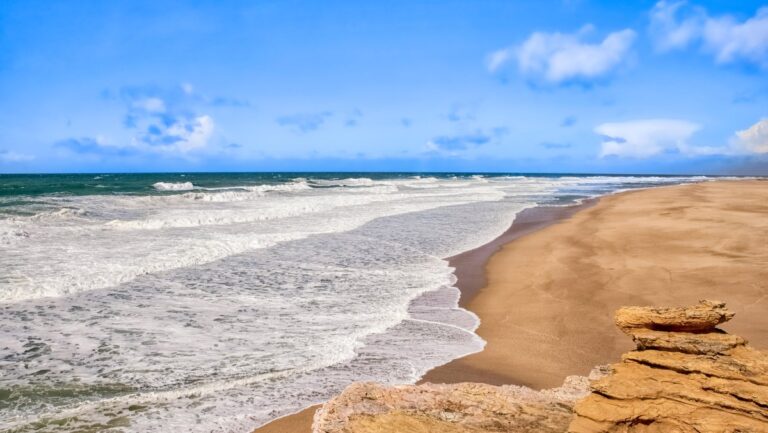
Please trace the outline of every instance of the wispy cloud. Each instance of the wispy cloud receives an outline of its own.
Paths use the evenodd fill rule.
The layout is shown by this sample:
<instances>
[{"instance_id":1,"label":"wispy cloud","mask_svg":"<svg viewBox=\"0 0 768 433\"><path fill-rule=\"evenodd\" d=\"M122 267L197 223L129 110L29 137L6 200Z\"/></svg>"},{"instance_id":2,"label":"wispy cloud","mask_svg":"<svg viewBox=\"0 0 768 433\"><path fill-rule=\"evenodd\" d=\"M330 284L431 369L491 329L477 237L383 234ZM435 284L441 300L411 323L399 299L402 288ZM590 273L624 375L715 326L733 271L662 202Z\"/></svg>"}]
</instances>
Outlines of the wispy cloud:
<instances>
[{"instance_id":1,"label":"wispy cloud","mask_svg":"<svg viewBox=\"0 0 768 433\"><path fill-rule=\"evenodd\" d=\"M433 146L434 149L447 150L451 151L456 150L465 150L471 147L474 147L486 144L490 142L492 138L491 136L480 132L470 134L449 136L440 136L433 138L430 142Z\"/></svg>"},{"instance_id":2,"label":"wispy cloud","mask_svg":"<svg viewBox=\"0 0 768 433\"><path fill-rule=\"evenodd\" d=\"M137 153L139 150L131 147L112 145L100 137L95 138L89 137L81 137L79 138L71 138L59 141L54 144L55 147L68 150L77 154L110 155L116 155L123 156Z\"/></svg>"},{"instance_id":3,"label":"wispy cloud","mask_svg":"<svg viewBox=\"0 0 768 433\"><path fill-rule=\"evenodd\" d=\"M735 104L749 104L754 103L766 98L768 95L768 88L759 88L757 89L743 90L735 93L731 101Z\"/></svg>"},{"instance_id":4,"label":"wispy cloud","mask_svg":"<svg viewBox=\"0 0 768 433\"><path fill-rule=\"evenodd\" d=\"M11 150L4 150L0 149L0 162L7 163L18 163L31 161L36 158L32 155L21 153Z\"/></svg>"},{"instance_id":5,"label":"wispy cloud","mask_svg":"<svg viewBox=\"0 0 768 433\"><path fill-rule=\"evenodd\" d=\"M570 148L573 146L569 143L547 142L543 142L539 145L547 149L552 149L550 150L559 149L565 149Z\"/></svg>"},{"instance_id":6,"label":"wispy cloud","mask_svg":"<svg viewBox=\"0 0 768 433\"><path fill-rule=\"evenodd\" d=\"M659 1L650 12L650 22L649 31L654 43L656 49L662 52L686 47L695 39L699 37L703 26L704 15L704 11L700 9L695 9L695 17L692 16L687 19L681 20L677 19L678 11L685 5L685 1L675 2L671 2Z\"/></svg>"},{"instance_id":7,"label":"wispy cloud","mask_svg":"<svg viewBox=\"0 0 768 433\"><path fill-rule=\"evenodd\" d=\"M561 127L570 127L576 124L578 120L578 118L574 115L569 115L562 119L561 123L560 124Z\"/></svg>"},{"instance_id":8,"label":"wispy cloud","mask_svg":"<svg viewBox=\"0 0 768 433\"><path fill-rule=\"evenodd\" d=\"M333 113L329 111L322 111L324 112L306 113L302 113L280 116L276 120L279 125L290 128L296 132L305 133L317 130L325 121L329 117L333 115Z\"/></svg>"},{"instance_id":9,"label":"wispy cloud","mask_svg":"<svg viewBox=\"0 0 768 433\"><path fill-rule=\"evenodd\" d=\"M501 127L493 128L490 132L486 132L479 130L470 133L451 135L444 135L435 137L427 142L426 147L428 152L442 153L448 155L457 155L465 151L485 145L499 139L508 133L508 129Z\"/></svg>"},{"instance_id":10,"label":"wispy cloud","mask_svg":"<svg viewBox=\"0 0 768 433\"><path fill-rule=\"evenodd\" d=\"M488 70L492 73L496 72L513 59L515 54L515 47L507 47L493 52L487 56L486 63Z\"/></svg>"},{"instance_id":11,"label":"wispy cloud","mask_svg":"<svg viewBox=\"0 0 768 433\"><path fill-rule=\"evenodd\" d=\"M248 108L252 106L249 100L219 95L211 95L198 91L191 83L183 83L176 86L138 85L124 86L118 89L117 92L107 89L102 92L102 96L108 99L118 99L124 101L137 101L142 99L146 102L153 98L157 98L156 103L160 101L166 104L177 106L220 107Z\"/></svg>"},{"instance_id":12,"label":"wispy cloud","mask_svg":"<svg viewBox=\"0 0 768 433\"><path fill-rule=\"evenodd\" d=\"M357 126L360 120L361 118L362 120L363 115L362 111L359 109L355 108L351 113L347 115L347 118L344 124L345 124L346 127L353 127Z\"/></svg>"},{"instance_id":13,"label":"wispy cloud","mask_svg":"<svg viewBox=\"0 0 768 433\"><path fill-rule=\"evenodd\" d=\"M464 104L455 104L448 113L446 117L450 122L456 123L468 121L475 120L475 114L471 108Z\"/></svg>"},{"instance_id":14,"label":"wispy cloud","mask_svg":"<svg viewBox=\"0 0 768 433\"><path fill-rule=\"evenodd\" d=\"M717 63L726 64L742 61L768 68L768 7L762 7L756 11L754 16L742 21L730 15L712 16L703 8L680 1L676 2L659 1L650 12L651 20L649 30L658 50L662 52L681 49L697 45L704 51L713 55Z\"/></svg>"},{"instance_id":15,"label":"wispy cloud","mask_svg":"<svg viewBox=\"0 0 768 433\"><path fill-rule=\"evenodd\" d=\"M220 96L205 99L205 102L210 105L216 107L230 107L241 108L252 107L249 101L242 99Z\"/></svg>"},{"instance_id":16,"label":"wispy cloud","mask_svg":"<svg viewBox=\"0 0 768 433\"><path fill-rule=\"evenodd\" d=\"M512 60L516 61L520 72L532 79L553 84L590 81L607 77L626 62L637 34L630 28L611 33L601 40L590 42L588 37L594 33L594 26L586 25L574 34L536 32L520 45L499 50L489 55L487 65L490 72L496 72Z\"/></svg>"}]
</instances>

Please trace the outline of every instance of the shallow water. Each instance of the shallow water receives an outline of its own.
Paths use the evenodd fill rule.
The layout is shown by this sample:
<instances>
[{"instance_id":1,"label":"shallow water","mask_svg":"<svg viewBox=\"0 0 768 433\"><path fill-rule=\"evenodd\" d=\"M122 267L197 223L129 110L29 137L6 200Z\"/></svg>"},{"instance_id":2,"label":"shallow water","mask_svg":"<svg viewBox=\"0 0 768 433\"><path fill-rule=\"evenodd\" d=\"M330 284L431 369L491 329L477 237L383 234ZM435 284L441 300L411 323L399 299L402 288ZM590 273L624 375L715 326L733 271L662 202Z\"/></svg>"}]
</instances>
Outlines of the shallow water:
<instances>
[{"instance_id":1,"label":"shallow water","mask_svg":"<svg viewBox=\"0 0 768 433\"><path fill-rule=\"evenodd\" d=\"M520 210L539 204L564 204L617 190L691 181L701 178L448 175L305 174L209 174L0 176L0 424L13 431L198 431L245 432L273 418L324 400L357 379L399 384L416 380L430 368L482 348L483 343L474 333L478 318L457 306L458 294L445 258L487 242L502 233Z\"/></svg>"}]
</instances>

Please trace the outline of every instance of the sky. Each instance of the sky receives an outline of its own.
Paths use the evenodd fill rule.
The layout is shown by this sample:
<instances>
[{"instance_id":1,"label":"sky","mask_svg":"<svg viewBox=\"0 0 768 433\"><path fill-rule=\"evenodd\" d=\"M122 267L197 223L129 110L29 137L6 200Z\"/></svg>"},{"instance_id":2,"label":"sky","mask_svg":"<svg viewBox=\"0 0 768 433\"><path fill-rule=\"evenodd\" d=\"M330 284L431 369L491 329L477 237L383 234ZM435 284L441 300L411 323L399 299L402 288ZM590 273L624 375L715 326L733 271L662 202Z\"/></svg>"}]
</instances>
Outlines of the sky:
<instances>
[{"instance_id":1,"label":"sky","mask_svg":"<svg viewBox=\"0 0 768 433\"><path fill-rule=\"evenodd\" d=\"M768 174L768 3L745 1L467 1L67 1L5 0L0 3L0 173L41 172L278 171L435 171L712 174Z\"/></svg>"}]
</instances>

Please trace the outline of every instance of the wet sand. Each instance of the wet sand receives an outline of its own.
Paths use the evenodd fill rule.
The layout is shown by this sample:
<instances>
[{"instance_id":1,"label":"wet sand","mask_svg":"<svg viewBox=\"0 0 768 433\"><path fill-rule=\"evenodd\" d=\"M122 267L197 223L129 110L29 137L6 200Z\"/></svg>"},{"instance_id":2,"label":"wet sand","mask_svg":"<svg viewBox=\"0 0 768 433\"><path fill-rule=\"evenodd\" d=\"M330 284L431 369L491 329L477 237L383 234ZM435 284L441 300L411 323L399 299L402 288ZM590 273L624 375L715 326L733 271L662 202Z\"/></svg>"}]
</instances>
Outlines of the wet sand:
<instances>
[{"instance_id":1,"label":"wet sand","mask_svg":"<svg viewBox=\"0 0 768 433\"><path fill-rule=\"evenodd\" d=\"M703 298L724 300L737 317L723 328L748 339L755 348L768 349L768 181L745 180L708 182L627 192L601 198L596 204L572 208L538 208L522 213L507 233L490 244L451 258L462 292L462 305L479 315L482 323L477 333L488 342L485 350L433 369L422 380L445 383L471 381L499 384L515 383L537 388L558 387L568 374L587 374L593 366L617 361L621 353L632 348L631 342L613 326L613 312L622 305L686 305ZM313 409L275 421L255 431L262 433L309 433Z\"/></svg>"},{"instance_id":2,"label":"wet sand","mask_svg":"<svg viewBox=\"0 0 768 433\"><path fill-rule=\"evenodd\" d=\"M311 433L311 428L315 411L321 406L319 404L305 409L295 414L289 415L275 420L255 430L254 433Z\"/></svg>"}]
</instances>

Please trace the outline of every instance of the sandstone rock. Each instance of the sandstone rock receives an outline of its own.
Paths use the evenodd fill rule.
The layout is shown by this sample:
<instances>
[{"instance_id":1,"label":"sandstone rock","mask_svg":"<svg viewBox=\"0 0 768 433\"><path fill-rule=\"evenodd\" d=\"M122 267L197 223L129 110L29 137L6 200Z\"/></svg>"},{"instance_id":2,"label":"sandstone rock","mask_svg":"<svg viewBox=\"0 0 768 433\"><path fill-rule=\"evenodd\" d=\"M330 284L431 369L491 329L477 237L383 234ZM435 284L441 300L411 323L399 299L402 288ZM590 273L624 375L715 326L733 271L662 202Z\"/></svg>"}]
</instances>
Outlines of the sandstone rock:
<instances>
[{"instance_id":1,"label":"sandstone rock","mask_svg":"<svg viewBox=\"0 0 768 433\"><path fill-rule=\"evenodd\" d=\"M571 419L573 402L589 393L588 378L573 376L567 379L563 387L550 390L538 391L518 386L493 386L479 383L435 384L389 387L372 383L359 383L349 386L342 394L327 403L316 413L312 433L392 433L397 432L420 433L467 433L471 432L560 433L565 431ZM600 375L600 370L596 370L593 377Z\"/></svg>"},{"instance_id":2,"label":"sandstone rock","mask_svg":"<svg viewBox=\"0 0 768 433\"><path fill-rule=\"evenodd\" d=\"M724 333L716 332L701 334L655 331L647 329L641 329L632 332L632 336L639 350L652 349L674 351L693 354L708 354L712 355L724 353L737 347L745 345L746 341L742 338L737 336Z\"/></svg>"},{"instance_id":3,"label":"sandstone rock","mask_svg":"<svg viewBox=\"0 0 768 433\"><path fill-rule=\"evenodd\" d=\"M768 354L749 347L743 339L725 333L714 326L733 317L722 302L701 301L697 306L686 308L665 308L631 307L619 309L616 316L616 324L636 341L639 350L624 354L621 363L611 366L611 374L592 383L592 394L575 404L576 415L568 430L572 433L651 433L655 432L702 433L729 432L747 433L768 432Z\"/></svg>"},{"instance_id":4,"label":"sandstone rock","mask_svg":"<svg viewBox=\"0 0 768 433\"><path fill-rule=\"evenodd\" d=\"M663 331L696 332L703 332L710 331L720 324L731 319L735 314L725 309L725 303L719 301L701 300L698 305L691 307L668 308L648 307L624 307L618 310L615 317L616 324L623 331L630 334L634 330L641 328Z\"/></svg>"},{"instance_id":5,"label":"sandstone rock","mask_svg":"<svg viewBox=\"0 0 768 433\"><path fill-rule=\"evenodd\" d=\"M315 415L312 433L477 433L481 432L556 433L768 433L768 353L751 348L742 338L725 333L715 326L734 317L721 302L701 301L698 305L686 308L629 307L620 309L616 316L616 324L636 342L637 350L624 354L620 363L593 371L589 378L571 376L561 388L540 391L518 386L496 386L472 383L444 385L429 384L391 387L370 383L353 384L340 395L326 403Z\"/></svg>"}]
</instances>

